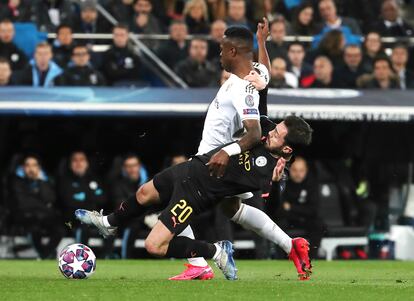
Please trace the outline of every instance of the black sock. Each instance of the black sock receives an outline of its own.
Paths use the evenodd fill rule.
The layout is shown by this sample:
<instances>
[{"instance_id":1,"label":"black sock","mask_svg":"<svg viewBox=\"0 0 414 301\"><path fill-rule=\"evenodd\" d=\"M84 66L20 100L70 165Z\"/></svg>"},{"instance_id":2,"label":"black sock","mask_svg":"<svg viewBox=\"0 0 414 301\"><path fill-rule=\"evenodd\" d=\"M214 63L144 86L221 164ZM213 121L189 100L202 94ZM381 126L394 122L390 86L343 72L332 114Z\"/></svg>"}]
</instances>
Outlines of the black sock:
<instances>
[{"instance_id":1,"label":"black sock","mask_svg":"<svg viewBox=\"0 0 414 301\"><path fill-rule=\"evenodd\" d=\"M197 257L212 258L216 252L216 248L214 244L209 243L197 240L194 240L187 237L176 237L171 240L165 257L182 258L188 258Z\"/></svg>"},{"instance_id":2,"label":"black sock","mask_svg":"<svg viewBox=\"0 0 414 301\"><path fill-rule=\"evenodd\" d=\"M110 225L116 227L124 225L134 218L139 216L145 212L146 208L138 203L137 199L135 194L132 194L127 200L122 202L118 209L116 209L113 213L108 216L108 221Z\"/></svg>"}]
</instances>

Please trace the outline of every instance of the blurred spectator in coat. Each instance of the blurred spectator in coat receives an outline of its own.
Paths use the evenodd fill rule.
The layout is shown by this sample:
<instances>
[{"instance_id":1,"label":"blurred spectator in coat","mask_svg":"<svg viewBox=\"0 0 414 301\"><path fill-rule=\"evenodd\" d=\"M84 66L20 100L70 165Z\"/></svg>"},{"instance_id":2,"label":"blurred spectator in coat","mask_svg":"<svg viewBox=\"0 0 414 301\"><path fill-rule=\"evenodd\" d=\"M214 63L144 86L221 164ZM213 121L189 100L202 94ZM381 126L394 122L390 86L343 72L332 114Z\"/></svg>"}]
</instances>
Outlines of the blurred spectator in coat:
<instances>
[{"instance_id":1,"label":"blurred spectator in coat","mask_svg":"<svg viewBox=\"0 0 414 301\"><path fill-rule=\"evenodd\" d=\"M80 3L80 19L75 21L73 25L73 31L76 33L106 33L110 32L111 25L104 17L99 15L96 7L97 3L96 0L85 0ZM89 43L94 43L94 41L90 39Z\"/></svg>"},{"instance_id":2,"label":"blurred spectator in coat","mask_svg":"<svg viewBox=\"0 0 414 301\"><path fill-rule=\"evenodd\" d=\"M254 28L253 24L247 19L246 14L246 4L244 0L229 0L228 4L228 8L227 15L225 21L228 27L236 25L239 26L244 26L249 29L253 30Z\"/></svg>"},{"instance_id":3,"label":"blurred spectator in coat","mask_svg":"<svg viewBox=\"0 0 414 301\"><path fill-rule=\"evenodd\" d=\"M60 24L69 24L74 17L74 5L71 1L59 0L35 0L31 5L33 10L31 21L36 23L37 27L40 31L49 32L55 31Z\"/></svg>"},{"instance_id":4,"label":"blurred spectator in coat","mask_svg":"<svg viewBox=\"0 0 414 301\"><path fill-rule=\"evenodd\" d=\"M163 62L171 68L174 69L176 64L181 61L187 58L188 54L188 46L186 40L188 36L188 32L187 25L182 21L173 21L169 29L170 33L170 37L168 41L163 42L157 52L158 55Z\"/></svg>"},{"instance_id":5,"label":"blurred spectator in coat","mask_svg":"<svg viewBox=\"0 0 414 301\"><path fill-rule=\"evenodd\" d=\"M208 50L207 41L200 39L196 38L191 41L189 49L189 57L176 65L175 72L191 87L202 87L215 86L218 80L218 71L214 64L213 64L207 60L207 54Z\"/></svg>"},{"instance_id":6,"label":"blurred spectator in coat","mask_svg":"<svg viewBox=\"0 0 414 301\"><path fill-rule=\"evenodd\" d=\"M221 50L220 48L220 44L223 39L225 30L226 30L227 26L225 22L221 20L217 20L213 22L211 26L210 33L211 40L209 40L208 59L210 60L215 59L219 59Z\"/></svg>"},{"instance_id":7,"label":"blurred spectator in coat","mask_svg":"<svg viewBox=\"0 0 414 301\"><path fill-rule=\"evenodd\" d=\"M373 29L379 32L383 36L388 36L409 37L413 36L414 30L412 26L402 19L399 6L396 0L385 0L382 5L381 10L381 18L373 27Z\"/></svg>"},{"instance_id":8,"label":"blurred spectator in coat","mask_svg":"<svg viewBox=\"0 0 414 301\"><path fill-rule=\"evenodd\" d=\"M111 189L112 195L112 202L111 207L116 208L131 195L136 193L136 192L141 185L144 184L147 178L141 178L141 162L137 155L130 153L125 155L123 159L121 173L112 185Z\"/></svg>"},{"instance_id":9,"label":"blurred spectator in coat","mask_svg":"<svg viewBox=\"0 0 414 301\"><path fill-rule=\"evenodd\" d=\"M74 211L79 208L84 208L88 210L99 210L105 207L107 201L107 197L101 180L91 169L87 155L82 151L75 151L70 155L67 168L61 171L61 173L58 179L58 194L65 217L68 220L73 220Z\"/></svg>"},{"instance_id":10,"label":"blurred spectator in coat","mask_svg":"<svg viewBox=\"0 0 414 301\"><path fill-rule=\"evenodd\" d=\"M374 61L374 69L373 74L367 75L363 75L357 79L357 84L360 88L365 89L381 89L385 90L392 89L401 89L400 84L397 76L395 74L391 62L388 57L385 56L381 57L377 57Z\"/></svg>"},{"instance_id":11,"label":"blurred spectator in coat","mask_svg":"<svg viewBox=\"0 0 414 301\"><path fill-rule=\"evenodd\" d=\"M136 154L128 153L122 159L122 165L120 174L112 181L111 188L111 199L110 210L117 208L130 196L135 194L139 187L145 183L148 179L147 175L142 166L140 160ZM131 254L134 247L134 243L140 231L144 230L149 228L145 224L145 218L141 217L138 217L128 224L126 228L118 233L123 233L122 258L126 258L131 257ZM157 222L157 216L151 216L150 220L155 218Z\"/></svg>"},{"instance_id":12,"label":"blurred spectator in coat","mask_svg":"<svg viewBox=\"0 0 414 301\"><path fill-rule=\"evenodd\" d=\"M357 88L356 81L358 77L371 71L365 69L362 63L362 51L359 45L349 45L345 47L344 54L344 64L335 68L334 77L338 83L339 86L345 88Z\"/></svg>"},{"instance_id":13,"label":"blurred spectator in coat","mask_svg":"<svg viewBox=\"0 0 414 301\"><path fill-rule=\"evenodd\" d=\"M309 87L312 88L336 88L339 86L337 82L334 81L333 72L333 67L332 63L328 57L324 56L319 56L315 59L314 64L314 75L315 79L313 82Z\"/></svg>"},{"instance_id":14,"label":"blurred spectator in coat","mask_svg":"<svg viewBox=\"0 0 414 301\"><path fill-rule=\"evenodd\" d=\"M309 2L305 2L298 6L295 10L294 16L291 27L293 35L306 36L310 36L314 35L318 32L318 28L315 23L314 16L314 10L312 4L308 3Z\"/></svg>"},{"instance_id":15,"label":"blurred spectator in coat","mask_svg":"<svg viewBox=\"0 0 414 301\"><path fill-rule=\"evenodd\" d=\"M224 20L226 16L226 0L207 0L208 11L209 15L209 20L215 21L218 20Z\"/></svg>"},{"instance_id":16,"label":"blurred spectator in coat","mask_svg":"<svg viewBox=\"0 0 414 301\"><path fill-rule=\"evenodd\" d=\"M90 56L89 51L86 45L77 45L73 47L72 56L72 61L69 65L64 71L61 77L57 80L58 85L67 86L103 86L106 82L103 76L99 71L94 68L90 62Z\"/></svg>"},{"instance_id":17,"label":"blurred spectator in coat","mask_svg":"<svg viewBox=\"0 0 414 301\"><path fill-rule=\"evenodd\" d=\"M9 61L5 58L0 57L0 86L9 86L14 84L12 80L12 72L11 67Z\"/></svg>"},{"instance_id":18,"label":"blurred spectator in coat","mask_svg":"<svg viewBox=\"0 0 414 301\"><path fill-rule=\"evenodd\" d=\"M311 65L304 61L305 55L305 50L303 44L298 42L294 42L289 45L288 51L289 65L288 70L296 76L299 82L299 86L304 87L308 86L311 82L308 81L313 81L313 69Z\"/></svg>"},{"instance_id":19,"label":"blurred spectator in coat","mask_svg":"<svg viewBox=\"0 0 414 301\"><path fill-rule=\"evenodd\" d=\"M58 213L55 209L56 194L53 186L44 172L42 171L40 161L37 156L29 155L23 159L22 166L16 171L16 175L12 181L11 186L11 196L14 202L15 210L15 221L24 225L31 235L33 244L36 250L41 258L56 258L56 248L61 238L64 234L63 224ZM41 241L43 236L47 236L50 238L47 245L43 245Z\"/></svg>"},{"instance_id":20,"label":"blurred spectator in coat","mask_svg":"<svg viewBox=\"0 0 414 301\"><path fill-rule=\"evenodd\" d=\"M286 22L283 17L279 17L270 23L270 32L271 40L266 42L266 47L269 55L270 61L277 57L281 57L287 60L287 53L288 43L284 41L286 34Z\"/></svg>"},{"instance_id":21,"label":"blurred spectator in coat","mask_svg":"<svg viewBox=\"0 0 414 301\"><path fill-rule=\"evenodd\" d=\"M338 16L336 6L334 0L321 0L318 5L319 5L319 12L321 17L323 21L322 24L322 28L327 27L331 29L338 29L341 27L348 27L354 35L358 35L362 34L361 30L357 22L352 18Z\"/></svg>"},{"instance_id":22,"label":"blurred spectator in coat","mask_svg":"<svg viewBox=\"0 0 414 301\"><path fill-rule=\"evenodd\" d=\"M309 63L313 63L314 59L318 56L327 56L335 66L342 64L343 60L343 50L346 44L346 40L341 30L330 30L325 34L317 48L313 50L307 52L306 59Z\"/></svg>"},{"instance_id":23,"label":"blurred spectator in coat","mask_svg":"<svg viewBox=\"0 0 414 301\"><path fill-rule=\"evenodd\" d=\"M204 0L191 0L186 3L184 10L185 20L191 34L209 34L208 11L207 6Z\"/></svg>"},{"instance_id":24,"label":"blurred spectator in coat","mask_svg":"<svg viewBox=\"0 0 414 301\"><path fill-rule=\"evenodd\" d=\"M124 25L118 24L113 29L113 45L103 54L103 71L106 78L111 84L118 82L133 81L137 81L141 79L142 75L142 66L139 57L128 47L129 33L128 27Z\"/></svg>"},{"instance_id":25,"label":"blurred spectator in coat","mask_svg":"<svg viewBox=\"0 0 414 301\"><path fill-rule=\"evenodd\" d=\"M298 81L297 77L293 74L289 72L285 71L287 70L287 65L286 61L282 58L276 58L272 60L270 73L271 75L271 79L268 85L270 89L271 88L297 88L298 86Z\"/></svg>"},{"instance_id":26,"label":"blurred spectator in coat","mask_svg":"<svg viewBox=\"0 0 414 301\"><path fill-rule=\"evenodd\" d=\"M59 25L56 31L56 38L53 43L53 57L55 62L62 68L66 68L71 59L73 45L72 28L68 25L63 24Z\"/></svg>"},{"instance_id":27,"label":"blurred spectator in coat","mask_svg":"<svg viewBox=\"0 0 414 301\"><path fill-rule=\"evenodd\" d=\"M303 157L296 157L289 170L290 177L286 183L286 187L279 197L278 193L273 194L272 198L276 198L275 203L278 203L280 207L276 214L271 214L283 230L288 231L292 229L300 229L306 232L305 236L309 239L311 245L310 256L316 259L318 250L323 234L324 228L324 224L318 216L319 203L318 184L315 177L310 174L307 162Z\"/></svg>"},{"instance_id":28,"label":"blurred spectator in coat","mask_svg":"<svg viewBox=\"0 0 414 301\"><path fill-rule=\"evenodd\" d=\"M134 6L135 15L132 20L131 27L131 31L142 34L156 34L162 32L162 26L160 21L153 13L153 8L152 1L148 0L136 0ZM150 48L154 49L158 46L158 42L154 41L145 41L145 44Z\"/></svg>"},{"instance_id":29,"label":"blurred spectator in coat","mask_svg":"<svg viewBox=\"0 0 414 301\"><path fill-rule=\"evenodd\" d=\"M384 56L385 54L382 46L381 37L379 33L374 31L371 31L366 34L364 42L364 46L363 63L364 67L367 71L372 72L373 70L373 63L376 57L380 56Z\"/></svg>"},{"instance_id":30,"label":"blurred spectator in coat","mask_svg":"<svg viewBox=\"0 0 414 301\"><path fill-rule=\"evenodd\" d=\"M29 66L20 71L16 72L16 81L18 85L22 85L38 87L49 87L54 86L57 82L58 77L64 72L52 59L52 46L45 42L40 42L36 47L34 57L30 62Z\"/></svg>"},{"instance_id":31,"label":"blurred spectator in coat","mask_svg":"<svg viewBox=\"0 0 414 301\"><path fill-rule=\"evenodd\" d=\"M23 69L27 65L28 61L26 55L13 43L13 39L15 34L14 24L9 20L4 20L0 22L0 56L8 59L11 65L12 70L16 70Z\"/></svg>"},{"instance_id":32,"label":"blurred spectator in coat","mask_svg":"<svg viewBox=\"0 0 414 301\"><path fill-rule=\"evenodd\" d=\"M31 22L33 17L32 2L34 1L26 0L5 0L0 2L0 20L7 19L13 22Z\"/></svg>"},{"instance_id":33,"label":"blurred spectator in coat","mask_svg":"<svg viewBox=\"0 0 414 301\"><path fill-rule=\"evenodd\" d=\"M114 17L117 20L121 22L127 22L128 20L132 20L132 19L134 15L134 10L133 8L134 0L111 0L108 4L108 9Z\"/></svg>"},{"instance_id":34,"label":"blurred spectator in coat","mask_svg":"<svg viewBox=\"0 0 414 301\"><path fill-rule=\"evenodd\" d=\"M407 64L409 57L408 50L406 46L401 44L398 44L393 47L391 58L392 65L399 79L400 87L403 89L410 89L414 88L414 73L410 70L407 69Z\"/></svg>"}]
</instances>

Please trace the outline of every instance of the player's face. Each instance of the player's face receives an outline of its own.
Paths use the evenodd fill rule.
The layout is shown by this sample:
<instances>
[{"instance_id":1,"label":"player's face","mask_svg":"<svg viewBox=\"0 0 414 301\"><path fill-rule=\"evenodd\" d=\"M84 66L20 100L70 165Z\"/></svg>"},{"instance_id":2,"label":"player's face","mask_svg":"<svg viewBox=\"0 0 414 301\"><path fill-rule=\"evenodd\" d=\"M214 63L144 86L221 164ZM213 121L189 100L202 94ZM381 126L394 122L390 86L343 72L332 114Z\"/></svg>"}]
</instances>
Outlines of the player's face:
<instances>
[{"instance_id":1,"label":"player's face","mask_svg":"<svg viewBox=\"0 0 414 301\"><path fill-rule=\"evenodd\" d=\"M265 147L272 153L283 156L284 155L288 155L293 151L290 147L285 145L285 138L288 132L288 130L284 122L281 122L276 125L275 129L269 132L266 140Z\"/></svg>"},{"instance_id":2,"label":"player's face","mask_svg":"<svg viewBox=\"0 0 414 301\"><path fill-rule=\"evenodd\" d=\"M234 58L235 54L235 49L231 44L231 43L224 38L220 45L221 50L220 55L221 56L220 61L222 66L224 70L231 73L232 71L232 59Z\"/></svg>"}]
</instances>

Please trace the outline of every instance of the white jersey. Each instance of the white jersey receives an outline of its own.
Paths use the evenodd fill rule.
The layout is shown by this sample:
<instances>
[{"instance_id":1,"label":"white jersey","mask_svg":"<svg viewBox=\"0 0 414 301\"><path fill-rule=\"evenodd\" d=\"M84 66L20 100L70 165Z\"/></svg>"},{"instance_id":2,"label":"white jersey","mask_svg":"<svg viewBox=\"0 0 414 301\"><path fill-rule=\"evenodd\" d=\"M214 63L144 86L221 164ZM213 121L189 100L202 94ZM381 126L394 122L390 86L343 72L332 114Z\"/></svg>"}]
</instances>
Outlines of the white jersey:
<instances>
[{"instance_id":1,"label":"white jersey","mask_svg":"<svg viewBox=\"0 0 414 301\"><path fill-rule=\"evenodd\" d=\"M202 139L199 146L197 154L204 154L221 145L240 139L244 131L243 121L249 119L260 120L259 105L259 93L249 81L242 79L232 73L228 80L222 86L219 90L215 98L209 106L203 129ZM267 69L264 65L254 62L253 66L259 74L268 84L269 80L269 73Z\"/></svg>"}]
</instances>

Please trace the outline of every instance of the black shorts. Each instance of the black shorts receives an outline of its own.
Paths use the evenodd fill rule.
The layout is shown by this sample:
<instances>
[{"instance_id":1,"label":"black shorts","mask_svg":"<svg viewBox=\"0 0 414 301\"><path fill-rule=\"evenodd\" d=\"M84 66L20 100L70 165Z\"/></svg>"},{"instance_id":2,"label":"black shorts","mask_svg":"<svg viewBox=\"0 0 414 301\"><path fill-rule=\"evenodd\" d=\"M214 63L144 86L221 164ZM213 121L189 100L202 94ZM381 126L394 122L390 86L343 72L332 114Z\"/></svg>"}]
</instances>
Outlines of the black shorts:
<instances>
[{"instance_id":1,"label":"black shorts","mask_svg":"<svg viewBox=\"0 0 414 301\"><path fill-rule=\"evenodd\" d=\"M211 206L212 202L209 202L208 200L198 187L197 183L190 175L190 168L194 162L189 161L169 168L154 176L153 183L160 195L161 202L168 205L162 212L159 218L166 227L173 233L179 234L187 227L194 216L200 214L200 212Z\"/></svg>"}]
</instances>

